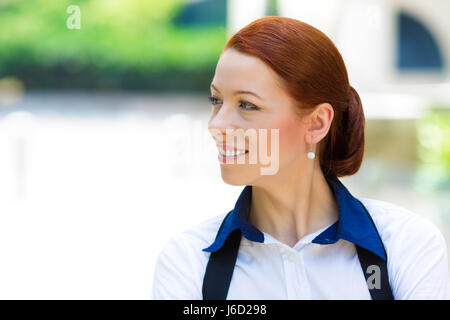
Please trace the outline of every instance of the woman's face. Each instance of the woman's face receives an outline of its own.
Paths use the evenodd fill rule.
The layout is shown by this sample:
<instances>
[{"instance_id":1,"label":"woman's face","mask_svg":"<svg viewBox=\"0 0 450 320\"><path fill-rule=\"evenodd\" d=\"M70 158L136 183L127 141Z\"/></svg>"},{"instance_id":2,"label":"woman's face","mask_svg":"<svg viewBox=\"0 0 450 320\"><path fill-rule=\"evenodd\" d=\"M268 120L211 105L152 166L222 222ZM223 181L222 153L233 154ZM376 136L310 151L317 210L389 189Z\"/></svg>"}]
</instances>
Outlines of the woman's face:
<instances>
[{"instance_id":1,"label":"woman's face","mask_svg":"<svg viewBox=\"0 0 450 320\"><path fill-rule=\"evenodd\" d=\"M257 185L270 176L286 173L293 164L300 165L302 161L308 161L306 155L308 146L305 141L306 124L295 111L295 102L282 87L280 78L275 72L258 58L241 53L234 49L227 49L222 54L218 62L211 86L212 108L208 129L215 140L219 150L218 159L220 163L222 177L225 182L232 185ZM232 149L246 150L246 154L234 156L222 156L219 151L226 148L227 144Z\"/></svg>"}]
</instances>

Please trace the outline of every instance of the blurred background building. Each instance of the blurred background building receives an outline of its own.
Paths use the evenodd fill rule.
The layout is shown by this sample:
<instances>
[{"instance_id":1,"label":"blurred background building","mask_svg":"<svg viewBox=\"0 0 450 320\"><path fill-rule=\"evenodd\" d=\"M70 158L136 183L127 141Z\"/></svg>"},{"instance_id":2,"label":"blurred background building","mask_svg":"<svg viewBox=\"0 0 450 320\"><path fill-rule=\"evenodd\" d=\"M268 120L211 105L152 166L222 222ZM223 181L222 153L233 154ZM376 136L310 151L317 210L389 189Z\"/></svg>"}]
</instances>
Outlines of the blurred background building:
<instances>
[{"instance_id":1,"label":"blurred background building","mask_svg":"<svg viewBox=\"0 0 450 320\"><path fill-rule=\"evenodd\" d=\"M450 10L450 2L443 0L318 0L314 1L296 0L207 0L193 1L171 0L85 0L81 1L1 0L0 5L0 257L0 298L150 299L154 263L159 251L168 239L192 225L232 209L242 188L227 185L221 180L215 146L207 131L210 108L207 97L219 55L228 38L247 23L266 15L288 16L311 24L327 34L342 53L352 84L360 94L366 116L367 143L364 164L356 175L341 179L355 196L391 201L431 219L450 241L450 23L446 16ZM78 28L69 28L68 20L78 19ZM67 9L72 5L78 6L79 14Z\"/></svg>"}]
</instances>

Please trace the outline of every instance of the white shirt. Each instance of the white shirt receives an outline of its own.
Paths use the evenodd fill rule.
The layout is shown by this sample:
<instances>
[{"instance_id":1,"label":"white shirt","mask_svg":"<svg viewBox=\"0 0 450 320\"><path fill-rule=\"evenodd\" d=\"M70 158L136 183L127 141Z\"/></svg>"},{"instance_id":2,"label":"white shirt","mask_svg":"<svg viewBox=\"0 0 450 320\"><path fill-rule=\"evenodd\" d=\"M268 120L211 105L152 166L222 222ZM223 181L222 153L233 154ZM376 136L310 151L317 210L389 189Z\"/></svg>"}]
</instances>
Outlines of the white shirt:
<instances>
[{"instance_id":1,"label":"white shirt","mask_svg":"<svg viewBox=\"0 0 450 320\"><path fill-rule=\"evenodd\" d=\"M450 299L450 285L446 243L439 229L427 219L400 206L384 201L366 198L354 198L339 181L326 178L336 195L339 211L339 221L305 236L292 248L276 239L269 234L258 230L250 224L238 219L223 227L229 231L237 227L241 228L242 234L239 250L228 293L226 300L252 299L371 299L367 284L363 274L354 243L364 246L381 256L384 244L389 280L394 299ZM182 299L201 300L203 279L210 254L202 249L219 248L228 232L224 231L221 237L216 237L220 225L226 213L215 216L180 233L165 244L158 257L155 268L152 293L152 299ZM363 220L359 221L362 212L349 212L357 206L354 199L359 199L370 214L383 243L377 242ZM234 209L241 213L249 208L242 205L243 200L248 205L251 186L246 185ZM240 216L236 213L235 219Z\"/></svg>"}]
</instances>

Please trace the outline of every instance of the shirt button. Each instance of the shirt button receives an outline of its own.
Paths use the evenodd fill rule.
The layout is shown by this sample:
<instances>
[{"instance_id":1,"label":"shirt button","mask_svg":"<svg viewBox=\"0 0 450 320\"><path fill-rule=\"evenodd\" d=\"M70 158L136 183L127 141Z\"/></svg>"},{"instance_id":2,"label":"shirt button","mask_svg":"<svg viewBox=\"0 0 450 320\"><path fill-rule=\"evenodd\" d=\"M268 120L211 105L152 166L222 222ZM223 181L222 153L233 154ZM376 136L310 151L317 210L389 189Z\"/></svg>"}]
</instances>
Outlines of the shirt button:
<instances>
[{"instance_id":1,"label":"shirt button","mask_svg":"<svg viewBox=\"0 0 450 320\"><path fill-rule=\"evenodd\" d=\"M295 259L295 258L294 254L286 251L283 251L282 254L283 259L290 261L294 261Z\"/></svg>"}]
</instances>

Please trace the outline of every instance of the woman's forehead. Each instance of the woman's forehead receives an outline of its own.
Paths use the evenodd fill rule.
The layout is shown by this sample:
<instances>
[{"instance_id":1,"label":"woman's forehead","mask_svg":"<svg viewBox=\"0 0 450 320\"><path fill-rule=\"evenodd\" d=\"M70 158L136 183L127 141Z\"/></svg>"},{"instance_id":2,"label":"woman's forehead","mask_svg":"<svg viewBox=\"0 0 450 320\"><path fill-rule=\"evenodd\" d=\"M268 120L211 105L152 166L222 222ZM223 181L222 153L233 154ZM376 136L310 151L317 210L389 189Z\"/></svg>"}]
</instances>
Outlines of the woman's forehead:
<instances>
[{"instance_id":1,"label":"woman's forehead","mask_svg":"<svg viewBox=\"0 0 450 320\"><path fill-rule=\"evenodd\" d=\"M233 49L227 49L222 54L217 65L215 75L212 83L224 94L226 93L221 90L232 92L239 90L246 90L255 92L262 97L270 95L274 93L280 93L279 80L278 76L273 70L257 57L241 53Z\"/></svg>"}]
</instances>

